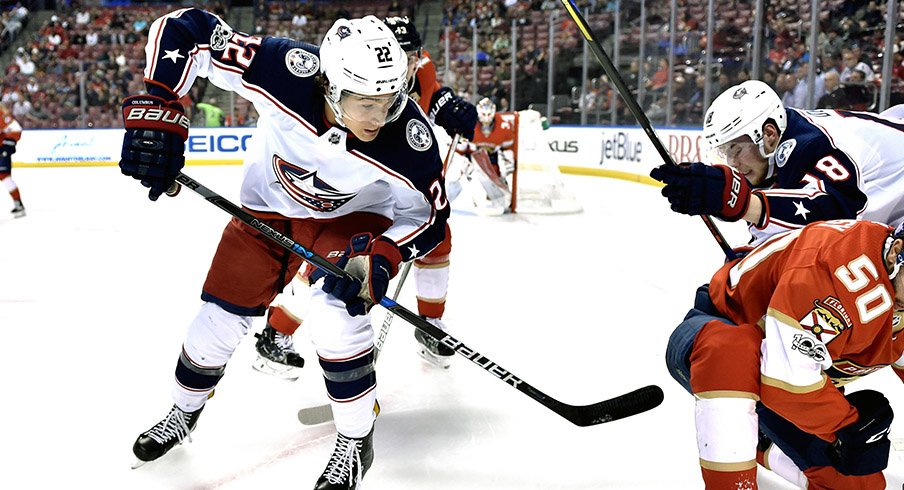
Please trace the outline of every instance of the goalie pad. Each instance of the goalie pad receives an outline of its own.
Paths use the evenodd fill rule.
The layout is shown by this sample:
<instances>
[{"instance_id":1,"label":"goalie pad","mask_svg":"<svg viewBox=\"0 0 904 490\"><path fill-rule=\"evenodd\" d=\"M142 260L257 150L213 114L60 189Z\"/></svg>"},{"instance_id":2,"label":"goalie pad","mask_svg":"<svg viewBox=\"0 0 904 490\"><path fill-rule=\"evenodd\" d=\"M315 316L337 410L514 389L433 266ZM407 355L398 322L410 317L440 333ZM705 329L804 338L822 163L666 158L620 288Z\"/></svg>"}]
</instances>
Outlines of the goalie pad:
<instances>
[{"instance_id":1,"label":"goalie pad","mask_svg":"<svg viewBox=\"0 0 904 490\"><path fill-rule=\"evenodd\" d=\"M477 195L473 196L478 209L484 208L493 211L484 214L503 214L507 208L511 206L511 192L506 182L500 175L496 167L492 164L486 151L481 149L471 154L472 167L471 172L471 179L479 184L487 203L481 203Z\"/></svg>"}]
</instances>

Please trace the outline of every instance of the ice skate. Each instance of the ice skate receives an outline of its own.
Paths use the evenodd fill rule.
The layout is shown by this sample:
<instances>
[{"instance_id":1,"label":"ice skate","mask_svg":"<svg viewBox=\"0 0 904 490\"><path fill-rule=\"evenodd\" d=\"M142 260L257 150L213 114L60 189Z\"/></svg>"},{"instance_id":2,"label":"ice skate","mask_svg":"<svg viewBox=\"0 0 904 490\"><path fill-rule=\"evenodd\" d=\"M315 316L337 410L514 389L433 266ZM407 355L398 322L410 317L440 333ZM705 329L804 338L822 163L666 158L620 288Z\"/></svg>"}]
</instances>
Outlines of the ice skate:
<instances>
[{"instance_id":1,"label":"ice skate","mask_svg":"<svg viewBox=\"0 0 904 490\"><path fill-rule=\"evenodd\" d=\"M455 353L454 350L418 329L415 329L414 335L418 343L418 353L426 362L436 367L446 369L450 368L451 360ZM436 318L425 318L429 323L446 332L446 327L440 319Z\"/></svg>"},{"instance_id":2,"label":"ice skate","mask_svg":"<svg viewBox=\"0 0 904 490\"><path fill-rule=\"evenodd\" d=\"M156 460L165 454L176 445L181 443L186 438L191 442L190 434L194 429L203 407L193 412L185 412L174 405L167 416L147 431L139 435L133 446L133 452L139 461L131 467L136 468L147 462Z\"/></svg>"},{"instance_id":3,"label":"ice skate","mask_svg":"<svg viewBox=\"0 0 904 490\"><path fill-rule=\"evenodd\" d=\"M372 464L374 456L373 451L373 428L368 435L359 439L338 434L336 445L325 470L316 483L315 490L351 490L360 488L361 481Z\"/></svg>"},{"instance_id":4,"label":"ice skate","mask_svg":"<svg viewBox=\"0 0 904 490\"><path fill-rule=\"evenodd\" d=\"M23 204L21 200L17 200L14 204L14 208L11 210L11 214L12 214L14 218L20 218L25 216L26 212Z\"/></svg>"},{"instance_id":5,"label":"ice skate","mask_svg":"<svg viewBox=\"0 0 904 490\"><path fill-rule=\"evenodd\" d=\"M257 341L255 345L258 355L252 366L257 371L291 381L297 380L300 375L300 371L304 364L304 360L294 349L294 344L292 336L284 334L276 330L268 323L260 334L255 334Z\"/></svg>"}]
</instances>

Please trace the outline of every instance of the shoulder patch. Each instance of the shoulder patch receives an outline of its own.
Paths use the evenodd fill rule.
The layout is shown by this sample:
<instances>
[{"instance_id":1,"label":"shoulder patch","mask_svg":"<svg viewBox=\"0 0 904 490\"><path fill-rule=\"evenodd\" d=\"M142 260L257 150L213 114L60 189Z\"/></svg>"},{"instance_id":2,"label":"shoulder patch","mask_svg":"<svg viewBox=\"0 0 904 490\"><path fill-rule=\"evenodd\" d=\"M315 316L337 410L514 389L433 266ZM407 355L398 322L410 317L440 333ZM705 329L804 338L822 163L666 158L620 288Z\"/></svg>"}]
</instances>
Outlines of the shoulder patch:
<instances>
[{"instance_id":1,"label":"shoulder patch","mask_svg":"<svg viewBox=\"0 0 904 490\"><path fill-rule=\"evenodd\" d=\"M775 163L778 167L783 167L787 163L789 158L797 143L796 139L792 138L781 143L775 151L774 157Z\"/></svg>"},{"instance_id":2,"label":"shoulder patch","mask_svg":"<svg viewBox=\"0 0 904 490\"><path fill-rule=\"evenodd\" d=\"M288 69L292 74L298 77L308 77L314 75L319 71L320 66L319 57L300 48L293 48L286 53L285 62Z\"/></svg>"},{"instance_id":3,"label":"shoulder patch","mask_svg":"<svg viewBox=\"0 0 904 490\"><path fill-rule=\"evenodd\" d=\"M418 151L425 151L432 146L432 137L426 124L416 119L411 119L406 126L406 135L409 145L414 149Z\"/></svg>"},{"instance_id":4,"label":"shoulder patch","mask_svg":"<svg viewBox=\"0 0 904 490\"><path fill-rule=\"evenodd\" d=\"M215 27L210 39L210 48L214 51L221 51L225 49L229 40L231 39L234 33L230 28L221 24L217 24Z\"/></svg>"}]
</instances>

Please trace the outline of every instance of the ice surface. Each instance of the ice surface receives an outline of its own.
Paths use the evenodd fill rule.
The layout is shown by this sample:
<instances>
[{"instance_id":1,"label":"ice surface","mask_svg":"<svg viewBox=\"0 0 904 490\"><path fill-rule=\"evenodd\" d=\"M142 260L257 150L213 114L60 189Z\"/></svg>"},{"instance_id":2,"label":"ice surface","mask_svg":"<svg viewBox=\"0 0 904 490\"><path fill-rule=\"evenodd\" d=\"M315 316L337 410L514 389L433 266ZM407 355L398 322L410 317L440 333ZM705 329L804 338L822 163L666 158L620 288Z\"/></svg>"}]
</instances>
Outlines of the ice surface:
<instances>
[{"instance_id":1,"label":"ice surface","mask_svg":"<svg viewBox=\"0 0 904 490\"><path fill-rule=\"evenodd\" d=\"M376 461L365 481L367 489L495 490L684 489L702 488L694 433L693 400L667 375L663 360L667 336L689 308L695 290L722 262L722 253L699 219L674 215L654 187L607 179L565 176L566 182L581 199L586 212L576 215L479 217L458 211L451 218L454 240L446 322L454 336L544 392L566 403L587 405L652 383L665 389L666 401L652 412L591 428L578 428L461 358L446 373L425 366L416 353L411 327L396 317L378 365L379 397L383 408L375 433ZM231 489L312 488L335 442L332 425L307 427L296 422L297 409L326 402L323 383L304 327L295 340L309 364L295 384L252 371L253 339L241 344L193 434L194 442L178 447L160 460L131 471L133 440L169 411L173 372L186 327L200 305L199 292L227 215L189 191L152 204L137 183L110 168L15 169L29 216L16 220L0 212L0 323L6 336L0 344L0 370L2 374L0 488ZM237 197L241 167L189 167L185 172L234 201ZM887 368L851 387L879 386L898 408L904 406L898 380ZM901 451L892 451L888 488L900 489L904 478ZM722 226L732 244L742 244L747 233L741 226ZM398 302L414 309L414 285L410 278ZM790 488L761 470L761 489ZM894 423L891 437L904 438L901 422ZM380 326L383 312L377 311L373 322Z\"/></svg>"}]
</instances>

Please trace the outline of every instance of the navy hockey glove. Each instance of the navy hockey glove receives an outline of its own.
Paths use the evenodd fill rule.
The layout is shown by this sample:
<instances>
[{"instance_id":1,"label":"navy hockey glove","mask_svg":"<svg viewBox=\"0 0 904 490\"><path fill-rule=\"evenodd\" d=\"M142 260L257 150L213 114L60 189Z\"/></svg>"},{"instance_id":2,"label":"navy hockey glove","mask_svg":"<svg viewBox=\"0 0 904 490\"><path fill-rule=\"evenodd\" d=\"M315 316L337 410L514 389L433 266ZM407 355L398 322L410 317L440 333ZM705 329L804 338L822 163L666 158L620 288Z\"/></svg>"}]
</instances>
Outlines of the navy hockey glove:
<instances>
[{"instance_id":1,"label":"navy hockey glove","mask_svg":"<svg viewBox=\"0 0 904 490\"><path fill-rule=\"evenodd\" d=\"M4 140L0 149L0 157L5 158L9 157L16 152L16 145L15 141L11 140Z\"/></svg>"},{"instance_id":2,"label":"navy hockey glove","mask_svg":"<svg viewBox=\"0 0 904 490\"><path fill-rule=\"evenodd\" d=\"M462 98L454 95L452 89L443 86L432 95L430 117L433 122L443 128L451 135L459 134L464 138L472 141L478 118L476 107Z\"/></svg>"},{"instance_id":3,"label":"navy hockey glove","mask_svg":"<svg viewBox=\"0 0 904 490\"><path fill-rule=\"evenodd\" d=\"M653 169L650 173L651 178L666 184L661 193L669 200L672 210L683 214L694 215L713 215L730 222L742 219L748 209L751 196L751 187L746 178L730 167L722 165L712 166L697 162L675 165L667 163Z\"/></svg>"},{"instance_id":4,"label":"navy hockey glove","mask_svg":"<svg viewBox=\"0 0 904 490\"><path fill-rule=\"evenodd\" d=\"M858 420L836 432L837 441L831 446L833 466L845 475L866 475L882 471L886 468L890 450L890 442L888 436L893 417L893 411L886 397L875 390L862 390L846 395L847 401L856 408L859 414Z\"/></svg>"},{"instance_id":5,"label":"navy hockey glove","mask_svg":"<svg viewBox=\"0 0 904 490\"><path fill-rule=\"evenodd\" d=\"M122 173L134 178L150 189L148 196L153 202L175 182L176 177L184 165L185 142L187 138L190 122L179 102L152 95L137 95L126 98L122 105L122 114L126 131L123 141L120 165Z\"/></svg>"},{"instance_id":6,"label":"navy hockey glove","mask_svg":"<svg viewBox=\"0 0 904 490\"><path fill-rule=\"evenodd\" d=\"M385 295L390 281L398 271L398 265L401 261L401 253L396 245L390 240L381 236L373 239L371 233L362 233L351 238L344 255L336 264L346 270L354 279L344 278L328 275L324 276L323 291L344 302L349 315L354 316L366 314L374 304L379 303Z\"/></svg>"}]
</instances>

